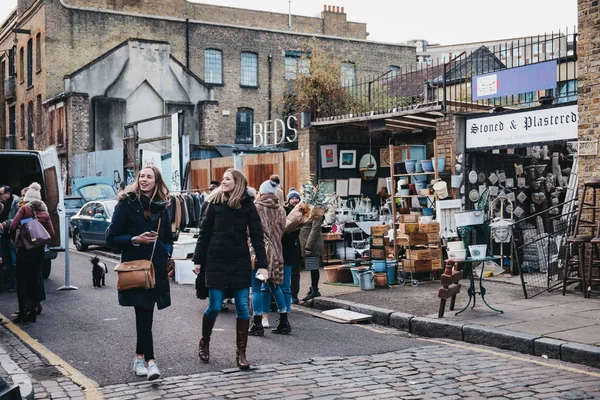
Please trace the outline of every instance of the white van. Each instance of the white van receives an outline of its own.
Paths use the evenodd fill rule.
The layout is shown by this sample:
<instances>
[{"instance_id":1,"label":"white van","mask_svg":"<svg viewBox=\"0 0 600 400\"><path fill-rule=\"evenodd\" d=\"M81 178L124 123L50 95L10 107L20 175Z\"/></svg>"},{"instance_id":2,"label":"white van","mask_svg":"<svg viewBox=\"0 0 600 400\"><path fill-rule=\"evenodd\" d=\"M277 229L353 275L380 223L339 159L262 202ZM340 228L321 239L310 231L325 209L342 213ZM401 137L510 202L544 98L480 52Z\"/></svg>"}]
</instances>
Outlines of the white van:
<instances>
[{"instance_id":1,"label":"white van","mask_svg":"<svg viewBox=\"0 0 600 400\"><path fill-rule=\"evenodd\" d=\"M13 190L13 194L20 195L20 190L33 182L39 182L42 188L42 200L46 203L56 234L47 248L45 261L42 272L45 279L49 276L51 268L51 260L57 257L57 251L64 251L66 244L64 234L66 228L65 223L65 213L63 189L61 178L59 161L56 148L52 146L43 151L23 150L10 150L0 149L0 185L8 185Z\"/></svg>"}]
</instances>

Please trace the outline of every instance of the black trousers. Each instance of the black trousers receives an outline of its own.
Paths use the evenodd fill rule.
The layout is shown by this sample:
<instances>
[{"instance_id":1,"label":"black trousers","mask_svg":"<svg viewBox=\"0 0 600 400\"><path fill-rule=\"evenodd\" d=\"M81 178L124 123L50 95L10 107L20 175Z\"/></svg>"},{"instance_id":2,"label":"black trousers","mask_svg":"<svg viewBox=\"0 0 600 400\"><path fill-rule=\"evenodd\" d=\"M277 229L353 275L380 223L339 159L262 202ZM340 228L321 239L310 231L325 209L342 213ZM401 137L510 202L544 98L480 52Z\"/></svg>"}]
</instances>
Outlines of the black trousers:
<instances>
[{"instance_id":1,"label":"black trousers","mask_svg":"<svg viewBox=\"0 0 600 400\"><path fill-rule=\"evenodd\" d=\"M147 309L134 306L136 318L136 329L137 335L136 354L143 355L146 361L153 360L154 358L153 338L152 333L153 313L154 309Z\"/></svg>"},{"instance_id":2,"label":"black trousers","mask_svg":"<svg viewBox=\"0 0 600 400\"><path fill-rule=\"evenodd\" d=\"M29 308L35 307L40 301L40 289L41 269L45 256L43 247L41 248L27 250L24 248L17 248L16 268L17 286L17 295L19 306L19 312L22 316Z\"/></svg>"},{"instance_id":3,"label":"black trousers","mask_svg":"<svg viewBox=\"0 0 600 400\"><path fill-rule=\"evenodd\" d=\"M300 264L299 262L297 266L292 266L291 279L291 295L292 299L298 299L298 296L300 288Z\"/></svg>"}]
</instances>

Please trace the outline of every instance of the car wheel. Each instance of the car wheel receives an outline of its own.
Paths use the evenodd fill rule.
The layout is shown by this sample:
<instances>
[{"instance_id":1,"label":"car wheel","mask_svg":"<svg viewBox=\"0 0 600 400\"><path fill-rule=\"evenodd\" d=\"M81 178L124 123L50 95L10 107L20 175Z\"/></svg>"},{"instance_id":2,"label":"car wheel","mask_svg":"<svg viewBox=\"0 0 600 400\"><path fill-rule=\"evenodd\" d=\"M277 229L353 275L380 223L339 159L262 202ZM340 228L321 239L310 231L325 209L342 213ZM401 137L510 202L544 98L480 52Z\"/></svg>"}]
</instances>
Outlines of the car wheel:
<instances>
[{"instance_id":1,"label":"car wheel","mask_svg":"<svg viewBox=\"0 0 600 400\"><path fill-rule=\"evenodd\" d=\"M42 276L44 279L48 279L49 275L50 277L51 267L51 260L45 260L42 266Z\"/></svg>"},{"instance_id":2,"label":"car wheel","mask_svg":"<svg viewBox=\"0 0 600 400\"><path fill-rule=\"evenodd\" d=\"M86 251L88 247L88 245L83 243L83 241L80 233L78 230L74 230L73 233L73 242L75 246L78 251Z\"/></svg>"}]
</instances>

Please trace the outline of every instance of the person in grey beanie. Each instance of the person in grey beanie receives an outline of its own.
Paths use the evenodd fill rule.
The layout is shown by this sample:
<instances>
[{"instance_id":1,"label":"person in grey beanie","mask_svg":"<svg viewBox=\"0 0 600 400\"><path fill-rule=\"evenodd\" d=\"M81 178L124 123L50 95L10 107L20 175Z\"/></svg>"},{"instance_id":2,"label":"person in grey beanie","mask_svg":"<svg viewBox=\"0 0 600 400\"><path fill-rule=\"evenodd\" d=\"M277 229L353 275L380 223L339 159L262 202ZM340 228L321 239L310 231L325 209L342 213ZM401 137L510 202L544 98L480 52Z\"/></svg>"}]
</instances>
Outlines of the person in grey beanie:
<instances>
[{"instance_id":1,"label":"person in grey beanie","mask_svg":"<svg viewBox=\"0 0 600 400\"><path fill-rule=\"evenodd\" d=\"M286 302L288 313L291 311L291 303L298 304L299 302L298 296L300 285L300 280L301 254L299 237L300 227L292 231L284 233L282 240L284 263L284 280L282 288ZM300 194L293 186L287 194L287 202L284 208L288 216L296 205L302 201Z\"/></svg>"}]
</instances>

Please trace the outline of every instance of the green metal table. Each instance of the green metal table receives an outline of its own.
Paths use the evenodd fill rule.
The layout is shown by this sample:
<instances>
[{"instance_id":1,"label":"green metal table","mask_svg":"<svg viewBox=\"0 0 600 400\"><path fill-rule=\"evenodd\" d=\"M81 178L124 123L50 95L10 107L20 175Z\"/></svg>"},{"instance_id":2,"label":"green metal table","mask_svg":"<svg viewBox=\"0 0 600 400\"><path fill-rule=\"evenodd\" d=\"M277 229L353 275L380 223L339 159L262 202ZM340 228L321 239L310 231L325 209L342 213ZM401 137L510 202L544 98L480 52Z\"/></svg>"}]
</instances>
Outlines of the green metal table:
<instances>
[{"instance_id":1,"label":"green metal table","mask_svg":"<svg viewBox=\"0 0 600 400\"><path fill-rule=\"evenodd\" d=\"M497 256L493 256L482 259L473 259L470 257L461 261L454 260L455 263L464 263L465 267L463 270L465 274L469 276L470 285L468 290L469 300L466 306L454 315L458 315L465 311L473 301L472 310L476 304L476 294L480 295L485 305L492 310L500 313L504 313L503 311L494 308L488 304L485 298L487 291L484 287L482 280L484 267L482 266L479 278L479 291L477 291L475 284L475 279L472 266L473 263L483 263L486 261L491 261L502 260L503 257Z\"/></svg>"}]
</instances>

